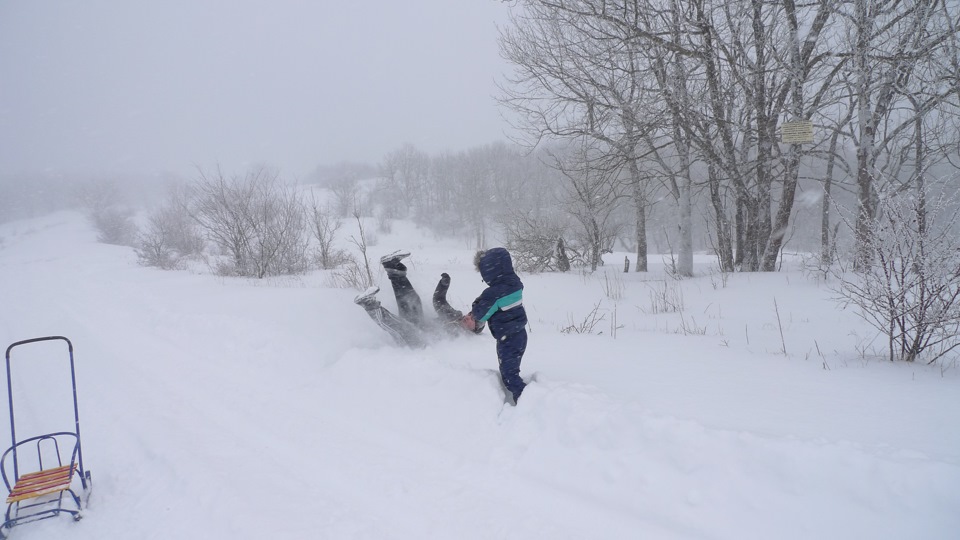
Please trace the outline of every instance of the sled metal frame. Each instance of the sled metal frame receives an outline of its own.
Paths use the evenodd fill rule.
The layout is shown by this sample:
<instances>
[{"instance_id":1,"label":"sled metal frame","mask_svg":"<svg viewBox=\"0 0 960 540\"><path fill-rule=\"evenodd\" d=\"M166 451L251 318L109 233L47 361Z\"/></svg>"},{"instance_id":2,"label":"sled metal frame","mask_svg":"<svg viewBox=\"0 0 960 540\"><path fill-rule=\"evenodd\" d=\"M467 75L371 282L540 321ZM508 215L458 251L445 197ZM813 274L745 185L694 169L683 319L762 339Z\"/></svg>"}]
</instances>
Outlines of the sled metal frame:
<instances>
[{"instance_id":1,"label":"sled metal frame","mask_svg":"<svg viewBox=\"0 0 960 540\"><path fill-rule=\"evenodd\" d=\"M83 493L87 498L92 485L90 474L83 466L73 347L69 339L61 336L50 336L14 342L6 350L6 367L11 433L11 447L0 456L0 475L9 492L4 522L0 527L0 540L6 538L7 531L17 525L54 517L64 513L72 516L75 521L81 518L82 501L80 497L71 487L75 474L79 476ZM35 436L17 442L11 366L11 351L16 347L32 343L61 340L66 343L69 355L74 412L75 431L64 431ZM21 475L18 454L28 450L23 446L35 444L39 470ZM49 464L45 469L42 451L45 447L52 450L56 456L56 464ZM69 464L64 464L64 455L60 451L60 444L72 445ZM8 478L7 470L8 457L12 464L13 482ZM64 501L71 502L75 508L64 507Z\"/></svg>"}]
</instances>

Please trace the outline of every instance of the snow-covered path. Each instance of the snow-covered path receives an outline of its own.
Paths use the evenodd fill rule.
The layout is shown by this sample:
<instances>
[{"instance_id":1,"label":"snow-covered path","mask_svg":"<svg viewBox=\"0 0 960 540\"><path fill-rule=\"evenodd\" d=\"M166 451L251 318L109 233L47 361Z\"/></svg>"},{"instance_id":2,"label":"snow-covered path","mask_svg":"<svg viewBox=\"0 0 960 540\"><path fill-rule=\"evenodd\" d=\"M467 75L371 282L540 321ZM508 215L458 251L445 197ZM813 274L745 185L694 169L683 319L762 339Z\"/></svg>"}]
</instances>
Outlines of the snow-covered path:
<instances>
[{"instance_id":1,"label":"snow-covered path","mask_svg":"<svg viewBox=\"0 0 960 540\"><path fill-rule=\"evenodd\" d=\"M395 348L352 303L353 291L326 288L323 275L261 281L223 279L200 273L161 271L139 267L131 250L98 244L79 214L65 213L0 226L0 337L8 343L42 335L66 335L76 349L85 460L96 486L84 521L50 520L17 528L15 538L332 538L572 538L955 538L960 526L960 377L955 371L863 360L855 350L866 332L853 316L823 301L830 293L795 274L733 276L724 288L703 277L682 283L687 314L650 314L651 285L630 274L616 308L593 279L572 275L524 276L532 332L523 374L538 373L516 409L501 405L492 340L488 336L455 338L417 351ZM480 289L466 250L403 232L380 240L385 253L401 241L414 248L415 285L424 292L444 269L455 277L450 300L464 306ZM620 327L614 339L607 321L602 335L559 332L584 317L598 301ZM673 333L681 319L704 332Z\"/></svg>"}]
</instances>

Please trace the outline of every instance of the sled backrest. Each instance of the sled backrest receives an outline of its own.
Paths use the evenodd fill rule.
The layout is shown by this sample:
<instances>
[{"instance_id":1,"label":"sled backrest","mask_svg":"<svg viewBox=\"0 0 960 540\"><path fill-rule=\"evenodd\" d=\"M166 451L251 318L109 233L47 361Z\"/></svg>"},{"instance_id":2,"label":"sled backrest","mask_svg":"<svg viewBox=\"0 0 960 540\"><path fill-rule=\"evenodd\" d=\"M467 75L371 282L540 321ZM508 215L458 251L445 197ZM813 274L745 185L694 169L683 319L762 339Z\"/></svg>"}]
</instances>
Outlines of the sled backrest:
<instances>
[{"instance_id":1,"label":"sled backrest","mask_svg":"<svg viewBox=\"0 0 960 540\"><path fill-rule=\"evenodd\" d=\"M56 458L60 466L75 466L83 479L84 475L80 437L80 429L74 361L73 346L68 338L61 336L49 336L15 342L6 349L6 367L11 436L11 446L0 458L0 472L9 490L11 484L8 480L7 468L9 455L9 464L12 468L14 484L20 479L21 475L18 449L25 444L35 442L38 459L37 466L27 469L28 473L43 470ZM18 347L34 343L60 341L65 343L68 352L70 376L72 392L75 432L61 431L53 433L37 435L20 441L17 440L14 397L11 364L12 360L11 352ZM22 451L28 451L25 447ZM27 453L32 456L32 452Z\"/></svg>"}]
</instances>

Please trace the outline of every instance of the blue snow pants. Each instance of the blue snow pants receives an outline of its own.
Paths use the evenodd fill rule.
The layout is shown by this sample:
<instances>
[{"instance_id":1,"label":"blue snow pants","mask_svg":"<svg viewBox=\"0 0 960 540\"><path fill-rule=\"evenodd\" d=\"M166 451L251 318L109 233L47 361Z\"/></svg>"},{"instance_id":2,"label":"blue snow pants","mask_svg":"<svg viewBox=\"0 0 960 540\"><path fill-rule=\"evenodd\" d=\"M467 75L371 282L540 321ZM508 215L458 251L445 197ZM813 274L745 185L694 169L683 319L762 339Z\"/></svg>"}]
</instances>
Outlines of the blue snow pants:
<instances>
[{"instance_id":1,"label":"blue snow pants","mask_svg":"<svg viewBox=\"0 0 960 540\"><path fill-rule=\"evenodd\" d=\"M525 388L525 384L519 373L521 362L527 343L527 333L525 328L521 328L519 331L503 335L497 342L497 352L500 372L504 386L513 394L514 402L516 402Z\"/></svg>"}]
</instances>

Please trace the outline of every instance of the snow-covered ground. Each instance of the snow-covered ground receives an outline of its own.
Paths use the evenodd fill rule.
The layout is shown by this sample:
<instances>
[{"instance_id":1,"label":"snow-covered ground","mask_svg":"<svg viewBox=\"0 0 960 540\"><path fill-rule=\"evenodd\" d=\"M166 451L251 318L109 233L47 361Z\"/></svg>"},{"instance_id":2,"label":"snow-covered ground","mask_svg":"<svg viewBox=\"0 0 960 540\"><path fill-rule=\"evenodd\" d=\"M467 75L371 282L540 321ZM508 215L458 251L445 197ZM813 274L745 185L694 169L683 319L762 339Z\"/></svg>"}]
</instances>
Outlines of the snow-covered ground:
<instances>
[{"instance_id":1,"label":"snow-covered ground","mask_svg":"<svg viewBox=\"0 0 960 540\"><path fill-rule=\"evenodd\" d=\"M356 291L332 288L327 274L264 280L223 279L203 272L169 272L139 267L131 249L95 243L95 234L78 213L66 212L0 226L0 338L5 343L46 335L67 335L75 346L85 464L96 486L82 522L58 518L14 528L15 539L514 539L957 539L960 534L960 367L892 364L874 356L884 345L852 312L837 309L828 286L798 271L723 277L709 271L710 257L698 261L699 277L678 282L664 278L659 262L650 274L623 274L619 253L596 275L523 275L531 333L522 374L537 375L516 408L504 406L497 380L494 342L488 334L441 341L424 350L399 349L352 301ZM374 258L400 247L413 251L410 276L426 301L442 270L452 273L451 304L464 309L483 288L468 246L399 223L370 250ZM44 372L60 383L18 391L18 431L72 428L68 381L42 354L16 375L27 381ZM598 320L589 333L562 330L585 326L595 306ZM394 307L386 278L380 273L384 305ZM657 313L666 303L682 304L682 312Z\"/></svg>"}]
</instances>

